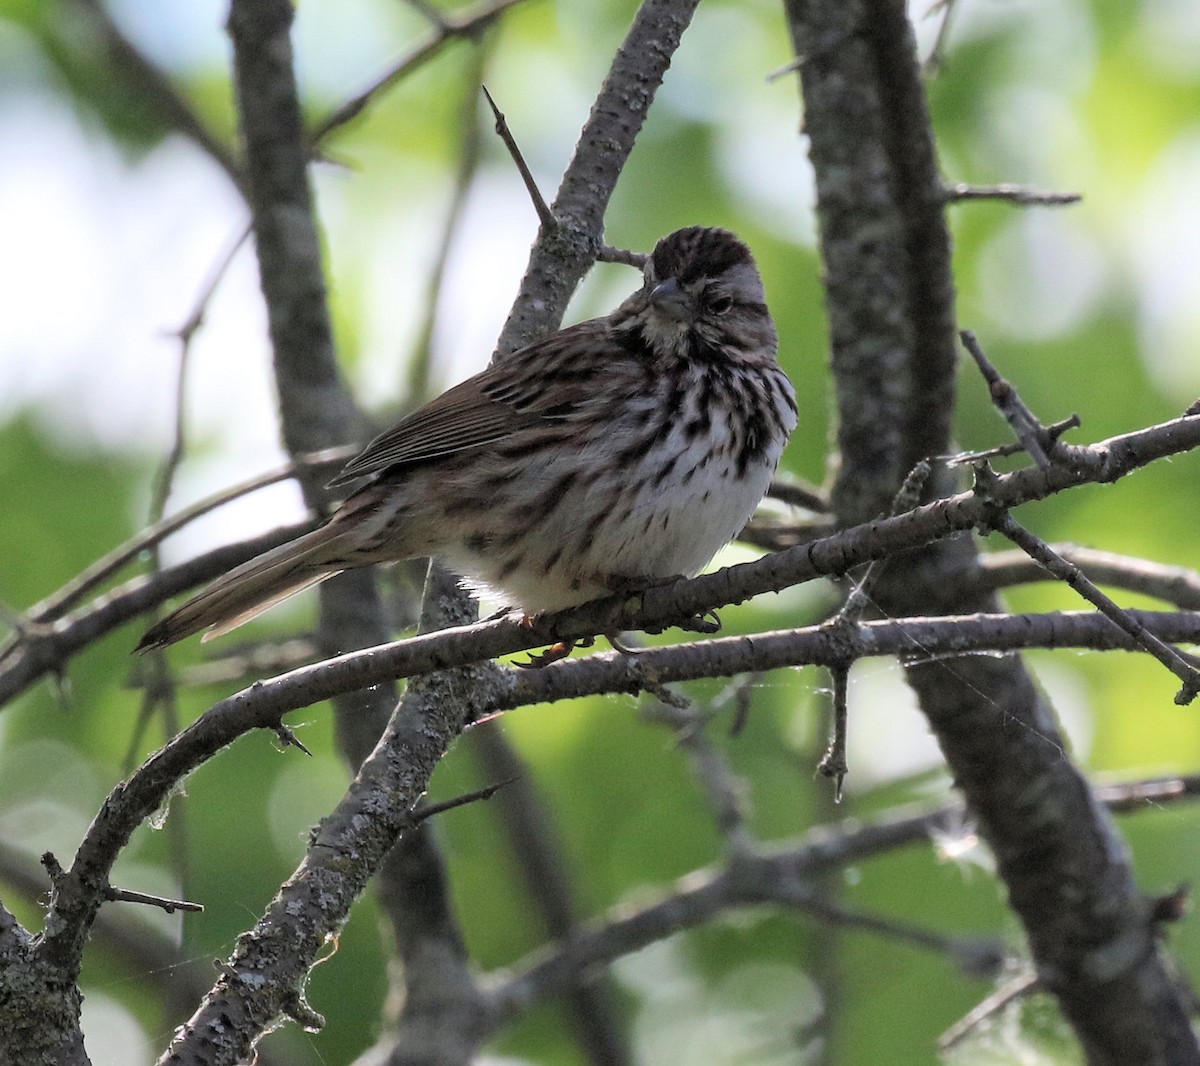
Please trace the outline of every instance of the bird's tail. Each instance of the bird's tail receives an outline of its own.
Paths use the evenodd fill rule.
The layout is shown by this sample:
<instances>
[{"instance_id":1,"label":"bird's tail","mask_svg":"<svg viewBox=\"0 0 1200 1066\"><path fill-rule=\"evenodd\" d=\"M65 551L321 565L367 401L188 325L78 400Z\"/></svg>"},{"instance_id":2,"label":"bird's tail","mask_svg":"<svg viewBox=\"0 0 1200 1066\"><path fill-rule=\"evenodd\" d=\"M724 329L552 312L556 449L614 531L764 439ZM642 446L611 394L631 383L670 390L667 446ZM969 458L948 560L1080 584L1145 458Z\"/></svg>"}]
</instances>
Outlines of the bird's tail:
<instances>
[{"instance_id":1,"label":"bird's tail","mask_svg":"<svg viewBox=\"0 0 1200 1066\"><path fill-rule=\"evenodd\" d=\"M339 529L326 525L297 539L268 551L231 570L149 629L134 650L140 652L167 646L203 630L209 630L202 639L207 640L232 630L290 596L341 571L346 565L340 543L344 535Z\"/></svg>"}]
</instances>

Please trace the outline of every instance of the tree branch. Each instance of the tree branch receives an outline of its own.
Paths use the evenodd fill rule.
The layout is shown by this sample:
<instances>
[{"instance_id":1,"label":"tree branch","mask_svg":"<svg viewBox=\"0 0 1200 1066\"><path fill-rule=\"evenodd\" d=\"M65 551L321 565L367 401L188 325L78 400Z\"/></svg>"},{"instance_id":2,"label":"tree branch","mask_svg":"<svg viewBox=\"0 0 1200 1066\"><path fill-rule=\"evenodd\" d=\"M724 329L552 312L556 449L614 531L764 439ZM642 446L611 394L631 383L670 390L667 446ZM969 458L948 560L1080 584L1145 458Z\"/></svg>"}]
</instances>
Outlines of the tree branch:
<instances>
[{"instance_id":1,"label":"tree branch","mask_svg":"<svg viewBox=\"0 0 1200 1066\"><path fill-rule=\"evenodd\" d=\"M901 0L788 0L816 169L822 246L828 287L842 465L832 500L843 523L882 512L904 473L919 458L949 452L954 382L954 307L942 188L910 30ZM1015 910L1026 928L1039 974L1060 1004L1092 1064L1196 1062L1200 1051L1136 888L1123 844L1062 748L1051 710L1018 660L975 657L908 665L906 674L991 848ZM976 551L968 538L958 538L891 564L876 593L885 611L899 616L928 610L931 598L952 614L995 609L987 600L968 599L944 577L969 565Z\"/></svg>"}]
</instances>

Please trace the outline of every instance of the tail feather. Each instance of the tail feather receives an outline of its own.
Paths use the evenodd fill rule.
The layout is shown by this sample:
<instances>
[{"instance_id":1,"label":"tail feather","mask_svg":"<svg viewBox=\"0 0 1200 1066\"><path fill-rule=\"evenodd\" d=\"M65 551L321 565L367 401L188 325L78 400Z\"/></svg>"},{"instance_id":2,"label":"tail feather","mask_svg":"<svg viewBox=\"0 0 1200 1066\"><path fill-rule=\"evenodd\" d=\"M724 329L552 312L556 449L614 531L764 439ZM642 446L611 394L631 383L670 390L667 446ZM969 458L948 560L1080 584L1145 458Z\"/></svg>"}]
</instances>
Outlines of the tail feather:
<instances>
[{"instance_id":1,"label":"tail feather","mask_svg":"<svg viewBox=\"0 0 1200 1066\"><path fill-rule=\"evenodd\" d=\"M203 630L209 630L203 640L226 633L294 594L341 571L347 563L338 556L340 533L325 526L250 560L221 577L153 626L144 634L134 651L140 652L167 646Z\"/></svg>"},{"instance_id":2,"label":"tail feather","mask_svg":"<svg viewBox=\"0 0 1200 1066\"><path fill-rule=\"evenodd\" d=\"M307 588L341 572L340 570L325 570L309 576L299 579L297 583L286 586L277 592L247 608L232 618L210 625L201 638L202 643L219 637L239 627L275 605Z\"/></svg>"}]
</instances>

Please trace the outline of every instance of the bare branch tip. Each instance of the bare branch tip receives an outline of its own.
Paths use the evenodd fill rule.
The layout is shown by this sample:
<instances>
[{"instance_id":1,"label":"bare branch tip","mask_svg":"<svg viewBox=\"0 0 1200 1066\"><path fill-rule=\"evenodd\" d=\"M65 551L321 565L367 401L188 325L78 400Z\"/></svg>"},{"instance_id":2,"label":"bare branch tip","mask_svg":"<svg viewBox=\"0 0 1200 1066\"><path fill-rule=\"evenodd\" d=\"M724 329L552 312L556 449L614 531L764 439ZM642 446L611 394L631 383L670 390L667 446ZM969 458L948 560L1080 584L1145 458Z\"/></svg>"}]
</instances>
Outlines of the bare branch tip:
<instances>
[{"instance_id":1,"label":"bare branch tip","mask_svg":"<svg viewBox=\"0 0 1200 1066\"><path fill-rule=\"evenodd\" d=\"M194 913L204 912L204 905L184 900L178 900L130 890L120 889L108 884L103 891L103 899L112 902L127 902L159 908L169 915L179 911Z\"/></svg>"},{"instance_id":2,"label":"bare branch tip","mask_svg":"<svg viewBox=\"0 0 1200 1066\"><path fill-rule=\"evenodd\" d=\"M502 112L484 84L480 88L493 114L495 121L495 131L506 147L521 176L542 226L549 232L558 226L557 220L541 193Z\"/></svg>"},{"instance_id":3,"label":"bare branch tip","mask_svg":"<svg viewBox=\"0 0 1200 1066\"><path fill-rule=\"evenodd\" d=\"M991 201L1004 202L1020 206L1069 206L1083 201L1082 194L1071 192L1043 191L1010 183L979 186L962 182L944 186L943 191L945 203L958 203L972 201Z\"/></svg>"},{"instance_id":4,"label":"bare branch tip","mask_svg":"<svg viewBox=\"0 0 1200 1066\"><path fill-rule=\"evenodd\" d=\"M648 258L647 254L632 251L602 244L596 255L597 261L627 265L640 269L644 266Z\"/></svg>"},{"instance_id":5,"label":"bare branch tip","mask_svg":"<svg viewBox=\"0 0 1200 1066\"><path fill-rule=\"evenodd\" d=\"M413 811L410 818L410 824L415 826L432 817L470 804L491 799L502 789L518 780L518 776L514 775L476 790L436 804L430 804Z\"/></svg>"}]
</instances>

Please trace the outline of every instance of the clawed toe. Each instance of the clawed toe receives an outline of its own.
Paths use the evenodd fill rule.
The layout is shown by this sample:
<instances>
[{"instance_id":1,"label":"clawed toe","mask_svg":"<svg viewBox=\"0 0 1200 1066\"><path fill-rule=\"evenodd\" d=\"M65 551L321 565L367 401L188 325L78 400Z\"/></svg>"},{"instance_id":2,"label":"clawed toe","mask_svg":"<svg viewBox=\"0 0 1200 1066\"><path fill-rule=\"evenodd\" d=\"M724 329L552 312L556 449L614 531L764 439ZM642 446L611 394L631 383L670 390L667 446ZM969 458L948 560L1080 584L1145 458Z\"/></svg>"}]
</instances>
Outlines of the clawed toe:
<instances>
[{"instance_id":1,"label":"clawed toe","mask_svg":"<svg viewBox=\"0 0 1200 1066\"><path fill-rule=\"evenodd\" d=\"M688 631L708 635L714 634L720 631L722 627L721 619L715 610L709 610L703 614L694 616L679 623L678 628Z\"/></svg>"},{"instance_id":2,"label":"clawed toe","mask_svg":"<svg viewBox=\"0 0 1200 1066\"><path fill-rule=\"evenodd\" d=\"M646 649L626 644L621 638L619 634L613 633L604 635L614 650L623 655L632 656L642 654Z\"/></svg>"},{"instance_id":3,"label":"clawed toe","mask_svg":"<svg viewBox=\"0 0 1200 1066\"><path fill-rule=\"evenodd\" d=\"M522 669L541 669L569 656L574 647L574 642L559 642L538 653L530 653L529 661L514 661L514 665Z\"/></svg>"},{"instance_id":4,"label":"clawed toe","mask_svg":"<svg viewBox=\"0 0 1200 1066\"><path fill-rule=\"evenodd\" d=\"M652 634L660 634L673 627L689 632L698 633L704 635L711 635L720 631L722 627L721 619L715 610L711 610L701 615L696 615L663 625L645 628L645 632Z\"/></svg>"},{"instance_id":5,"label":"clawed toe","mask_svg":"<svg viewBox=\"0 0 1200 1066\"><path fill-rule=\"evenodd\" d=\"M529 660L524 662L516 661L513 664L522 669L539 669L543 668L568 657L575 647L591 647L594 643L594 637L590 637L569 641L560 641L538 653L531 652Z\"/></svg>"}]
</instances>

